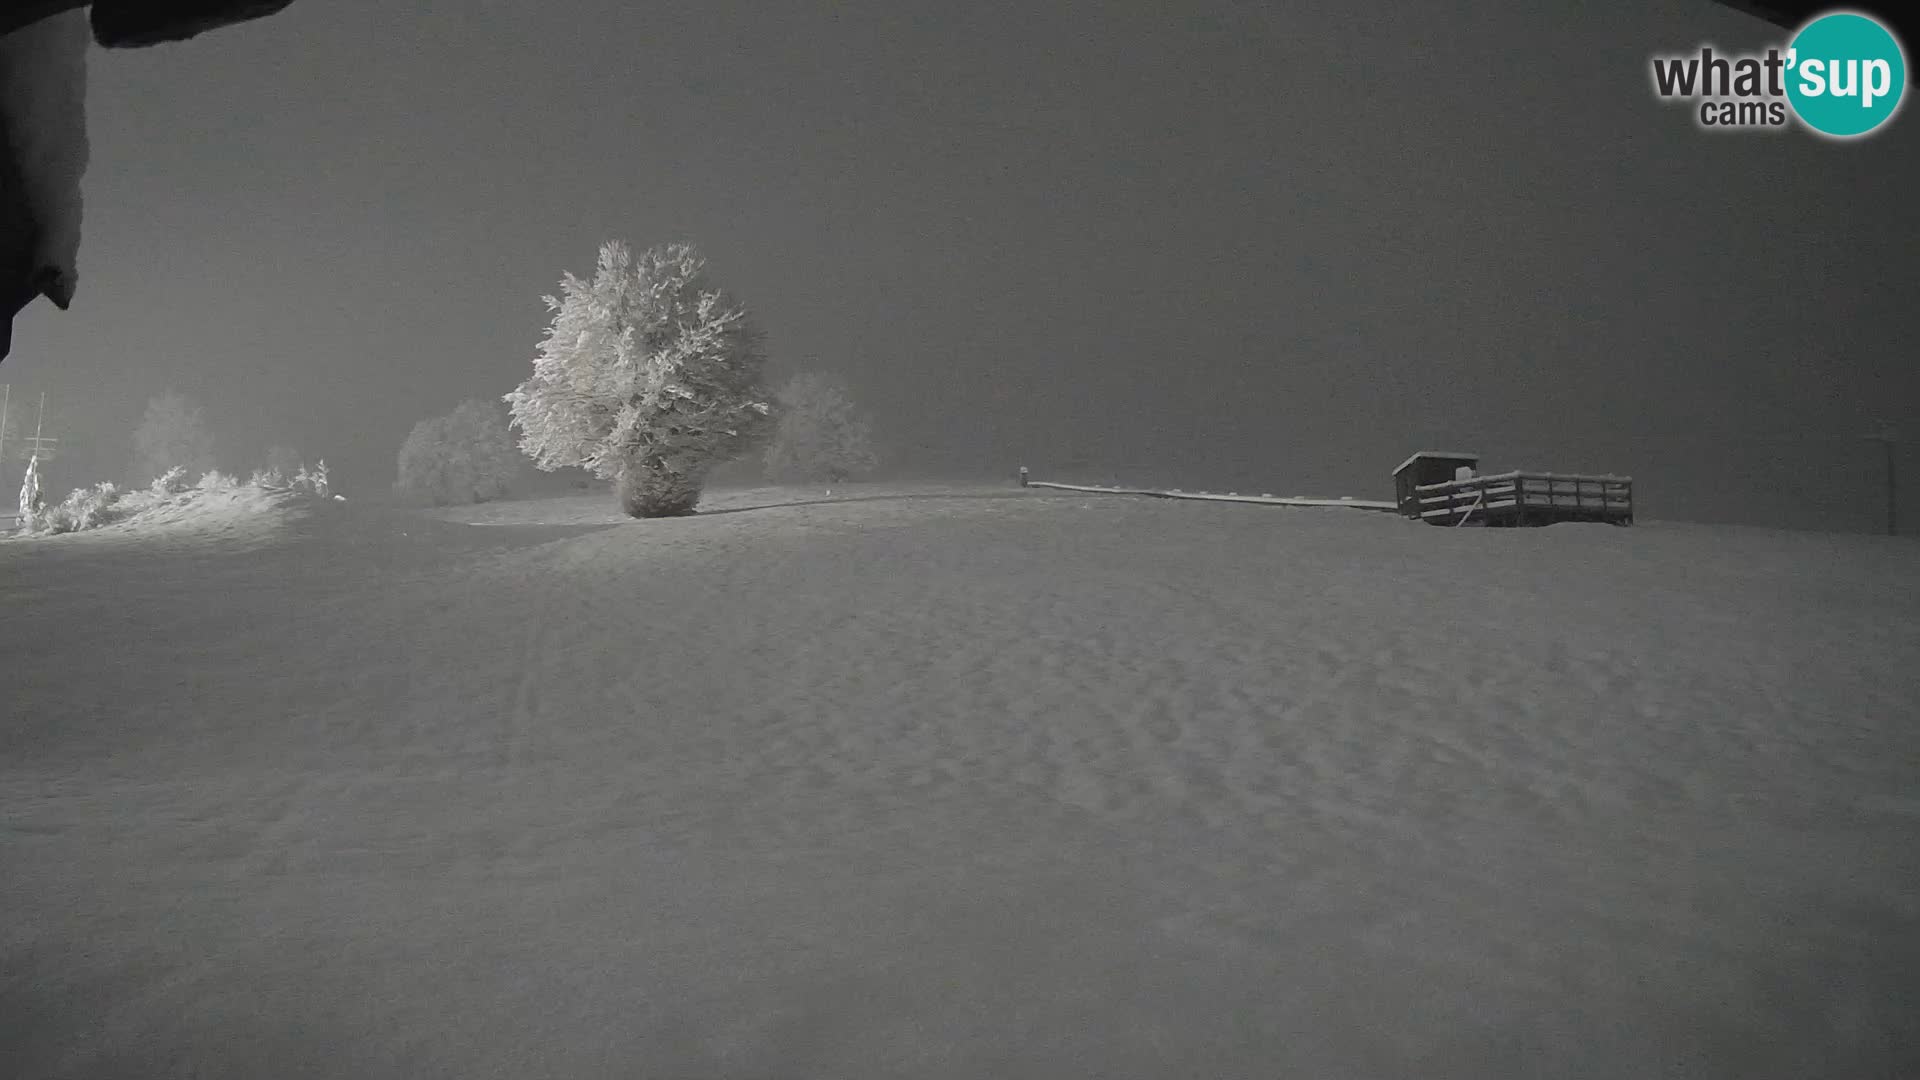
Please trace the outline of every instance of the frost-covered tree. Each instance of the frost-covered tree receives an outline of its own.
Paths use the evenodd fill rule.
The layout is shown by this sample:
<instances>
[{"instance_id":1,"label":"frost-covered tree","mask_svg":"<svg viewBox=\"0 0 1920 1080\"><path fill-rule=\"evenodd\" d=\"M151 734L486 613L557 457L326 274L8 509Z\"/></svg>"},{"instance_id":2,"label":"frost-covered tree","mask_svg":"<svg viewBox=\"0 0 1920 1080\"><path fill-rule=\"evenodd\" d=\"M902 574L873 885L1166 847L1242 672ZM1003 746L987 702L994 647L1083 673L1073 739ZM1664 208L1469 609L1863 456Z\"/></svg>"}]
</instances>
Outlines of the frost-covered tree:
<instances>
[{"instance_id":1,"label":"frost-covered tree","mask_svg":"<svg viewBox=\"0 0 1920 1080\"><path fill-rule=\"evenodd\" d=\"M845 384L835 376L822 373L798 373L776 392L777 424L764 453L764 467L770 479L821 480L835 483L872 471L877 465L868 421L858 411Z\"/></svg>"},{"instance_id":2,"label":"frost-covered tree","mask_svg":"<svg viewBox=\"0 0 1920 1080\"><path fill-rule=\"evenodd\" d=\"M44 507L44 498L41 483L38 454L30 457L18 498L18 510L17 525L21 530L30 531L36 528L38 518Z\"/></svg>"},{"instance_id":3,"label":"frost-covered tree","mask_svg":"<svg viewBox=\"0 0 1920 1080\"><path fill-rule=\"evenodd\" d=\"M762 383L762 337L742 306L710 283L704 258L689 244L662 245L635 257L624 243L604 243L592 282L565 275L561 298L545 297L554 317L534 363L534 374L507 396L522 448L542 471L579 466L616 483L623 511L636 518L691 514L710 469L751 449L770 427L771 407Z\"/></svg>"},{"instance_id":4,"label":"frost-covered tree","mask_svg":"<svg viewBox=\"0 0 1920 1080\"><path fill-rule=\"evenodd\" d=\"M214 468L213 439L203 422L201 410L183 395L169 392L150 399L141 423L134 433L133 481L139 486L145 486L174 466L182 466L191 474L198 475Z\"/></svg>"},{"instance_id":5,"label":"frost-covered tree","mask_svg":"<svg viewBox=\"0 0 1920 1080\"><path fill-rule=\"evenodd\" d=\"M418 422L399 451L396 491L406 497L440 505L484 502L505 495L519 471L521 458L515 447L505 415L497 403L474 398L463 403L449 415Z\"/></svg>"}]
</instances>

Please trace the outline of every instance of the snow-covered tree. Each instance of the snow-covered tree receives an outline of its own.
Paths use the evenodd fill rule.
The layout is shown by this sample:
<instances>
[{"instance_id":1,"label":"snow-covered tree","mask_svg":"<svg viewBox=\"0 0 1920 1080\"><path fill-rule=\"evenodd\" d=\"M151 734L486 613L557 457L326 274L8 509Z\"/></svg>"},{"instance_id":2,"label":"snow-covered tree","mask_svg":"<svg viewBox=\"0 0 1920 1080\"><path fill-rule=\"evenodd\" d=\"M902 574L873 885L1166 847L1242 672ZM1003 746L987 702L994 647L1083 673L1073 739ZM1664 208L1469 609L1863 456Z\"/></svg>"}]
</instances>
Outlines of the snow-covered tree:
<instances>
[{"instance_id":1,"label":"snow-covered tree","mask_svg":"<svg viewBox=\"0 0 1920 1080\"><path fill-rule=\"evenodd\" d=\"M44 498L41 481L38 454L30 457L18 498L18 511L17 526L23 531L32 531L37 527L38 519L44 508Z\"/></svg>"},{"instance_id":2,"label":"snow-covered tree","mask_svg":"<svg viewBox=\"0 0 1920 1080\"><path fill-rule=\"evenodd\" d=\"M770 427L771 407L762 383L762 337L743 307L709 282L704 258L689 244L662 245L635 257L624 243L604 243L592 282L566 274L561 298L545 297L554 315L529 378L507 396L522 448L542 471L579 466L616 483L623 510L634 518L691 514L710 469L751 449Z\"/></svg>"},{"instance_id":3,"label":"snow-covered tree","mask_svg":"<svg viewBox=\"0 0 1920 1080\"><path fill-rule=\"evenodd\" d=\"M440 505L484 502L507 493L521 466L505 416L497 403L474 398L463 403L450 414L417 423L399 452L396 490L404 496Z\"/></svg>"},{"instance_id":4,"label":"snow-covered tree","mask_svg":"<svg viewBox=\"0 0 1920 1080\"><path fill-rule=\"evenodd\" d=\"M170 392L150 399L141 423L134 433L133 481L139 486L145 486L174 466L184 467L189 474L197 475L213 469L213 438L203 423L201 410L182 395Z\"/></svg>"},{"instance_id":5,"label":"snow-covered tree","mask_svg":"<svg viewBox=\"0 0 1920 1080\"><path fill-rule=\"evenodd\" d=\"M778 423L763 455L766 474L773 479L840 481L872 471L877 465L869 423L858 411L843 381L825 373L800 373L784 384L776 394Z\"/></svg>"}]
</instances>

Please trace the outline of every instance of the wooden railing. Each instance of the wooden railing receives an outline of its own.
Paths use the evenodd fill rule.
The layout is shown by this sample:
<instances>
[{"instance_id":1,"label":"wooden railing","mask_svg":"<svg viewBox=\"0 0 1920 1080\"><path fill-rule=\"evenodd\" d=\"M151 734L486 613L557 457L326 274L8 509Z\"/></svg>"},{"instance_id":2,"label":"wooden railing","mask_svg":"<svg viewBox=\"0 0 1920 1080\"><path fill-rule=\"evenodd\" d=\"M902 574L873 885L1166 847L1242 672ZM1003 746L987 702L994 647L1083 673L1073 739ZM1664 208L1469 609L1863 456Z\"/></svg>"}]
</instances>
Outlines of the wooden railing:
<instances>
[{"instance_id":1,"label":"wooden railing","mask_svg":"<svg viewBox=\"0 0 1920 1080\"><path fill-rule=\"evenodd\" d=\"M1256 504L1346 508L1374 511L1393 511L1397 506L1391 502L1348 498L1281 497L1270 495L1247 495L1234 492L1225 493L1075 484L1026 479L1021 482L1023 487L1091 493L1136 495L1176 500L1218 501Z\"/></svg>"},{"instance_id":2,"label":"wooden railing","mask_svg":"<svg viewBox=\"0 0 1920 1080\"><path fill-rule=\"evenodd\" d=\"M1484 514L1489 519L1516 519L1524 523L1536 514L1541 521L1587 518L1631 523L1633 513L1631 477L1549 473L1518 470L1416 487L1417 515L1422 520L1448 522Z\"/></svg>"}]
</instances>

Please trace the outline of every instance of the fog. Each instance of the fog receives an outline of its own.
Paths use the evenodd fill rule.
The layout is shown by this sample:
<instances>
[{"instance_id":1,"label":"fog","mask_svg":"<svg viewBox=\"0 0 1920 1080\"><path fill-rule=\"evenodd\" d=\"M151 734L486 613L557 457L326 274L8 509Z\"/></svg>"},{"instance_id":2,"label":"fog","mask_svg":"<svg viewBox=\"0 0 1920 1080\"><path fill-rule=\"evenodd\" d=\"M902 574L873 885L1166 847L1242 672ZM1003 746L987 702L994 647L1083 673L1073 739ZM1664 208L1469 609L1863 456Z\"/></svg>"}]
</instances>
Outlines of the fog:
<instances>
[{"instance_id":1,"label":"fog","mask_svg":"<svg viewBox=\"0 0 1920 1080\"><path fill-rule=\"evenodd\" d=\"M1880 455L1856 436L1920 406L1914 305L1920 134L1910 122L1849 145L1788 133L1707 134L1648 90L1647 56L1711 42L1731 51L1778 41L1778 29L1713 4L1505 5L1381 12L1340 6L1052 4L1041 14L940 4L440 5L427 9L349 0L305 4L181 44L93 57L83 290L72 313L29 307L1 375L20 393L46 390L64 447L55 486L120 475L144 401L170 386L202 402L233 468L284 441L335 465L343 485L386 485L408 427L472 395L503 393L524 377L561 272L590 270L600 240L694 241L767 330L776 365L840 370L866 402L903 474L1003 475L1017 464L1112 479L1378 497L1404 454L1436 443L1517 467L1633 473L1651 515L1851 529L1879 527Z\"/></svg>"}]
</instances>

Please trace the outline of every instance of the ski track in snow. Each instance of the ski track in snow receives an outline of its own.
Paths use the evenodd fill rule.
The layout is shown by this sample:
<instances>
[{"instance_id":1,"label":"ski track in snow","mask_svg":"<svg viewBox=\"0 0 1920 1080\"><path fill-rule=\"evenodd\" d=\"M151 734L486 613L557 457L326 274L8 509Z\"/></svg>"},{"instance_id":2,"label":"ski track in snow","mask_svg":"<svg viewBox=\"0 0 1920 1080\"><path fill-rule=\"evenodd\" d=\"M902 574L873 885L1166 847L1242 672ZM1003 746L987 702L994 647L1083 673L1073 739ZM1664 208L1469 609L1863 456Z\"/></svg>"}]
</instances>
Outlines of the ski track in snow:
<instances>
[{"instance_id":1,"label":"ski track in snow","mask_svg":"<svg viewBox=\"0 0 1920 1080\"><path fill-rule=\"evenodd\" d=\"M1372 514L1026 493L873 488L827 500L773 490L717 494L695 518L624 524L602 495L413 514L351 504L158 531L0 545L7 693L0 752L0 1017L0 1074L12 1076L940 1076L1897 1076L1920 1062L1920 784L1920 548L1897 541L1688 526L1445 531Z\"/></svg>"}]
</instances>

